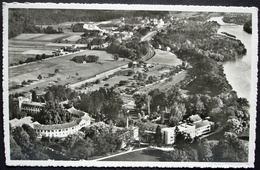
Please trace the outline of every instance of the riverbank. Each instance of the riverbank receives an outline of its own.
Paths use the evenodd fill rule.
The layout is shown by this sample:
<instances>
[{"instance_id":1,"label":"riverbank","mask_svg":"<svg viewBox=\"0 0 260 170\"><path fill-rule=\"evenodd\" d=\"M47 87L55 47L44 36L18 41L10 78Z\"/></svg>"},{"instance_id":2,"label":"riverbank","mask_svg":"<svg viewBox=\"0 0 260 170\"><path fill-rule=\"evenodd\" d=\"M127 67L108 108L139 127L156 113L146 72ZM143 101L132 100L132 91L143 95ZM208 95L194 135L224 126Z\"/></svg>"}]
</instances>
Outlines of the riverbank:
<instances>
[{"instance_id":1,"label":"riverbank","mask_svg":"<svg viewBox=\"0 0 260 170\"><path fill-rule=\"evenodd\" d=\"M223 63L224 71L225 74L227 79L233 88L237 93L238 97L244 97L248 99L249 100L250 99L251 83L251 57L252 39L252 35L245 32L242 25L236 25L223 22L222 19L224 17L214 17L209 20L218 22L221 25L218 31L218 34L223 34L220 32L225 32L233 35L242 42L247 50L247 53L241 58L237 58L236 61L231 61Z\"/></svg>"}]
</instances>

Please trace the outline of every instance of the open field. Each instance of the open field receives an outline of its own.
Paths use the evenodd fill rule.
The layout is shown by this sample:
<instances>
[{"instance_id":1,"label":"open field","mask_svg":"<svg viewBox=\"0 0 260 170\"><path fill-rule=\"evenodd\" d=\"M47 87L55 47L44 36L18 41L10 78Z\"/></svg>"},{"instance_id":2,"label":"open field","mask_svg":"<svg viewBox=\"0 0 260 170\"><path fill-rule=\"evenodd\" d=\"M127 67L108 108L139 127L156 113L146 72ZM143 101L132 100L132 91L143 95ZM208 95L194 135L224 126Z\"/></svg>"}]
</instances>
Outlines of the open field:
<instances>
[{"instance_id":1,"label":"open field","mask_svg":"<svg viewBox=\"0 0 260 170\"><path fill-rule=\"evenodd\" d=\"M134 151L116 156L101 160L104 161L162 161L164 158L162 152L163 154L163 151L154 149L146 148L148 149Z\"/></svg>"},{"instance_id":2,"label":"open field","mask_svg":"<svg viewBox=\"0 0 260 170\"><path fill-rule=\"evenodd\" d=\"M151 59L146 62L149 63L156 63L168 65L175 66L182 64L182 60L178 59L176 55L171 52L159 50L155 50L155 54L156 53Z\"/></svg>"},{"instance_id":3,"label":"open field","mask_svg":"<svg viewBox=\"0 0 260 170\"><path fill-rule=\"evenodd\" d=\"M44 34L40 33L30 34L21 34L14 38L9 40L8 51L8 57L9 65L12 63L17 63L20 61L24 61L29 57L35 57L37 53L38 54L43 54L43 53L47 54L51 54L52 51L57 48L67 46L71 46L75 43L82 33L77 33L69 32L71 33L57 34ZM66 38L71 42L70 44L52 43L54 39L59 39L61 38L66 39ZM80 44L79 44L78 46L84 46Z\"/></svg>"},{"instance_id":4,"label":"open field","mask_svg":"<svg viewBox=\"0 0 260 170\"><path fill-rule=\"evenodd\" d=\"M34 38L34 40L43 41L52 41L59 38L64 37L69 35L63 34L46 34L46 35L39 37Z\"/></svg>"},{"instance_id":5,"label":"open field","mask_svg":"<svg viewBox=\"0 0 260 170\"><path fill-rule=\"evenodd\" d=\"M15 37L14 39L19 40L27 40L35 38L40 37L46 34L40 33L34 33L28 34L30 33L23 33L25 34L21 34Z\"/></svg>"},{"instance_id":6,"label":"open field","mask_svg":"<svg viewBox=\"0 0 260 170\"><path fill-rule=\"evenodd\" d=\"M79 35L73 35L69 37L62 39L65 40L66 38L66 40L75 42L81 38L81 36Z\"/></svg>"},{"instance_id":7,"label":"open field","mask_svg":"<svg viewBox=\"0 0 260 170\"><path fill-rule=\"evenodd\" d=\"M32 49L32 50L25 51L20 54L28 55L30 54L33 55L42 54L51 55L53 50L36 50Z\"/></svg>"},{"instance_id":8,"label":"open field","mask_svg":"<svg viewBox=\"0 0 260 170\"><path fill-rule=\"evenodd\" d=\"M35 82L28 86L19 89L11 90L10 93L20 92L25 91L29 91L29 90L37 87L40 89L47 87L49 83L58 84L71 84L87 79L105 71L127 64L127 61L119 60L121 61L113 61L113 56L110 54L108 54L104 51L94 51L86 50L81 52L55 58L34 63L23 65L19 67L9 68L9 86L15 84L19 84L25 80L37 80L38 75L41 75L46 78ZM75 56L80 55L85 55L83 54L90 55L95 55L99 56L99 60L97 63L93 63L79 64L69 60ZM59 73L55 75L50 77L49 75L54 73L55 69L59 69ZM78 73L78 75L75 74Z\"/></svg>"}]
</instances>

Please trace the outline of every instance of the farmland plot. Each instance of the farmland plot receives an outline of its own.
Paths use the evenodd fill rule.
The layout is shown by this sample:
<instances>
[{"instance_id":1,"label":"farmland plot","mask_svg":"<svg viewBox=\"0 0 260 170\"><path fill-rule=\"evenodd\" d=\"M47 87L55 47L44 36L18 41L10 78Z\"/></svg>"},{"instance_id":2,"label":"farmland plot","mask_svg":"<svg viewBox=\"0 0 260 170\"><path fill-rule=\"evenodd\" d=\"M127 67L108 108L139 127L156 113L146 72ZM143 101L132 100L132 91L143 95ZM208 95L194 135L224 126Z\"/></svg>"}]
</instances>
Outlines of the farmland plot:
<instances>
[{"instance_id":1,"label":"farmland plot","mask_svg":"<svg viewBox=\"0 0 260 170\"><path fill-rule=\"evenodd\" d=\"M22 92L23 91L28 91L34 88L38 87L39 89L47 87L49 82L54 82L57 84L65 85L66 84L71 84L93 77L98 74L111 69L119 67L123 65L127 64L127 61L119 60L121 61L113 61L113 55L109 54L104 51L93 51L87 50L76 54L72 54L51 59L23 65L19 67L9 68L9 86L16 83L21 84L22 81L33 80L37 79L38 75L42 75L44 78L41 80L34 83L29 86L24 87L19 89L11 90L10 93ZM97 63L93 63L79 64L69 60L78 55L85 55L83 54L90 55L95 55L99 56L99 60ZM59 69L59 73L53 76L48 75L54 73L55 69Z\"/></svg>"},{"instance_id":2,"label":"farmland plot","mask_svg":"<svg viewBox=\"0 0 260 170\"><path fill-rule=\"evenodd\" d=\"M46 34L46 35L39 37L37 37L33 40L44 41L52 41L59 38L68 36L64 34Z\"/></svg>"},{"instance_id":3,"label":"farmland plot","mask_svg":"<svg viewBox=\"0 0 260 170\"><path fill-rule=\"evenodd\" d=\"M14 38L12 39L21 40L29 40L35 38L40 37L46 34L37 33L31 34L25 33L27 34L23 33L25 34L21 34L17 36Z\"/></svg>"},{"instance_id":4,"label":"farmland plot","mask_svg":"<svg viewBox=\"0 0 260 170\"><path fill-rule=\"evenodd\" d=\"M52 54L52 50L38 50L32 49L34 50L28 50L21 53L22 54L27 55L31 55L29 54L33 55L42 54L51 55Z\"/></svg>"}]
</instances>

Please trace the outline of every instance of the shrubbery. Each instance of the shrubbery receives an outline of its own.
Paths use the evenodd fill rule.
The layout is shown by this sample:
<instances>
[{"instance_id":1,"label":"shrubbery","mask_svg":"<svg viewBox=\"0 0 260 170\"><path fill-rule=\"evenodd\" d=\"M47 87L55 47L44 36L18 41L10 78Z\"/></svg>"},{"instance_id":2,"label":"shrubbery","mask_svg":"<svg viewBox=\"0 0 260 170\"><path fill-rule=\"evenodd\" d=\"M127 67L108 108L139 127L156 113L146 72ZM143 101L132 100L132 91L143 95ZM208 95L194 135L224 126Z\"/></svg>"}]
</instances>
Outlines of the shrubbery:
<instances>
[{"instance_id":1,"label":"shrubbery","mask_svg":"<svg viewBox=\"0 0 260 170\"><path fill-rule=\"evenodd\" d=\"M95 62L97 62L99 58L99 57L94 55L90 55L86 56L87 55L83 55L79 56L76 56L73 58L71 60L77 63L83 63L84 61L88 63Z\"/></svg>"}]
</instances>

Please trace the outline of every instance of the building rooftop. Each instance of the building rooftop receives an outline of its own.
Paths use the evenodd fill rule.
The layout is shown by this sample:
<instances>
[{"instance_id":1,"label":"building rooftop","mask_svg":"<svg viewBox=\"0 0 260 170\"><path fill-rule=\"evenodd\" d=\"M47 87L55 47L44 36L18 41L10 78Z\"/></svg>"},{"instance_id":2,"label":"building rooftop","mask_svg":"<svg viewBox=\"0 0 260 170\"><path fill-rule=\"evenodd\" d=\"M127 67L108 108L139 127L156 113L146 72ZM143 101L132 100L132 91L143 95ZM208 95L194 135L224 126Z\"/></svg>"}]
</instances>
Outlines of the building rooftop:
<instances>
[{"instance_id":1,"label":"building rooftop","mask_svg":"<svg viewBox=\"0 0 260 170\"><path fill-rule=\"evenodd\" d=\"M45 106L45 103L36 102L26 101L25 101L21 104L25 104L37 106L43 106L41 107Z\"/></svg>"},{"instance_id":2,"label":"building rooftop","mask_svg":"<svg viewBox=\"0 0 260 170\"><path fill-rule=\"evenodd\" d=\"M189 117L189 121L194 122L201 121L202 120L200 116L197 114L196 115L192 115Z\"/></svg>"},{"instance_id":3,"label":"building rooftop","mask_svg":"<svg viewBox=\"0 0 260 170\"><path fill-rule=\"evenodd\" d=\"M79 123L81 119L78 119L67 123L59 124L48 125L36 124L32 125L34 126L34 129L41 130L56 130L68 128L73 127L79 124Z\"/></svg>"},{"instance_id":4,"label":"building rooftop","mask_svg":"<svg viewBox=\"0 0 260 170\"><path fill-rule=\"evenodd\" d=\"M204 121L194 122L194 124L196 129L202 127L210 125L210 122L207 120L202 120Z\"/></svg>"}]
</instances>

